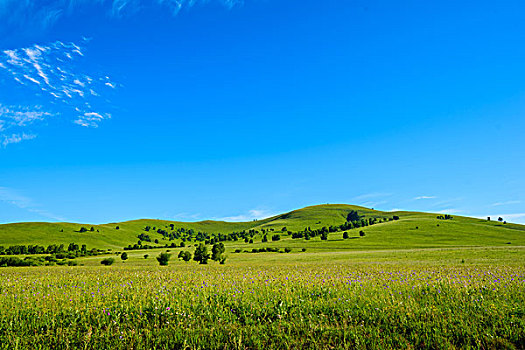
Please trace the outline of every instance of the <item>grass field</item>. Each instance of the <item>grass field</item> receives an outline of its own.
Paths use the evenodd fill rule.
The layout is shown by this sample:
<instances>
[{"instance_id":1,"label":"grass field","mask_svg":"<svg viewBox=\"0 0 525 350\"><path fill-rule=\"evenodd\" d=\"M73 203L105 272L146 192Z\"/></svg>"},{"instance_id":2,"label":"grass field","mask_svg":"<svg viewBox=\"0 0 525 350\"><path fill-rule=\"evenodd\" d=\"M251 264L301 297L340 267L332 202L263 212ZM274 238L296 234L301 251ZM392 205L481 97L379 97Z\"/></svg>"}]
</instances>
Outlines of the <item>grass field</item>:
<instances>
[{"instance_id":1,"label":"grass field","mask_svg":"<svg viewBox=\"0 0 525 350\"><path fill-rule=\"evenodd\" d=\"M406 212L386 213L344 205L323 205L303 209L271 218L247 223L204 222L174 224L215 233L235 230L273 228L283 236L279 241L262 243L258 234L252 244L240 241L225 241L227 258L225 266L211 260L208 265L179 261L176 257L180 250L195 250L193 242L185 247L127 251L130 257L124 262L114 253L115 264L103 267L100 262L105 256L89 256L76 259L80 266L0 267L0 349L354 349L422 348L427 349L473 348L478 349L525 349L525 226L456 216L451 220L438 220L435 214ZM99 248L120 248L135 241L146 225L164 227L174 222L142 220L95 226L101 231L78 233L79 224L13 224L0 226L0 245L15 244L90 243ZM399 219L351 230L349 239L342 239L343 232L332 232L324 242L317 236L310 240L294 239L279 230L284 226L295 231L307 227L338 225L345 221L348 211L357 209L361 215L380 217L398 215ZM247 253L260 247L291 248L291 252ZM154 257L168 250L172 257L168 266L160 267ZM367 232L364 237L358 236L359 229Z\"/></svg>"}]
</instances>

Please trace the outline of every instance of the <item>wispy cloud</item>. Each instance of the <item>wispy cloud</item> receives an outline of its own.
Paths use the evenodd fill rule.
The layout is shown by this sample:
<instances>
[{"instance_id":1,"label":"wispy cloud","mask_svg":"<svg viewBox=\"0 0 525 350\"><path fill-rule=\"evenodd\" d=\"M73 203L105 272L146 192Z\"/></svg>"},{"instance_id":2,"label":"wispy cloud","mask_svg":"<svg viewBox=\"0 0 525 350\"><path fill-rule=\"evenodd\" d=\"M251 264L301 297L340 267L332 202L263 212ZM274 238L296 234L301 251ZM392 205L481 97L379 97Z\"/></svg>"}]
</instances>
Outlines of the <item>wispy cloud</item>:
<instances>
[{"instance_id":1,"label":"wispy cloud","mask_svg":"<svg viewBox=\"0 0 525 350\"><path fill-rule=\"evenodd\" d=\"M448 209L444 209L437 211L437 213L444 214L457 214L464 213L465 211L461 209L451 208L446 208Z\"/></svg>"},{"instance_id":2,"label":"wispy cloud","mask_svg":"<svg viewBox=\"0 0 525 350\"><path fill-rule=\"evenodd\" d=\"M37 136L33 134L29 134L21 133L21 134L1 135L0 136L1 143L3 147L5 147L10 144L13 144L28 140L34 139Z\"/></svg>"},{"instance_id":3,"label":"wispy cloud","mask_svg":"<svg viewBox=\"0 0 525 350\"><path fill-rule=\"evenodd\" d=\"M0 22L13 29L26 27L29 25L36 29L43 29L48 28L53 25L62 18L70 16L78 11L91 7L97 7L103 15L118 18L133 15L145 9L153 7L158 7L164 9L175 16L182 10L209 3L218 3L228 8L243 4L245 0L49 0L45 1L33 0L0 0Z\"/></svg>"},{"instance_id":4,"label":"wispy cloud","mask_svg":"<svg viewBox=\"0 0 525 350\"><path fill-rule=\"evenodd\" d=\"M53 214L44 209L43 209L30 198L26 196L22 195L17 191L11 188L4 187L0 187L0 201L4 202L29 212L34 213L46 218L59 221L68 221L61 217Z\"/></svg>"},{"instance_id":5,"label":"wispy cloud","mask_svg":"<svg viewBox=\"0 0 525 350\"><path fill-rule=\"evenodd\" d=\"M510 200L512 201L499 202L493 203L492 206L499 206L512 205L519 204L522 202L519 200Z\"/></svg>"},{"instance_id":6,"label":"wispy cloud","mask_svg":"<svg viewBox=\"0 0 525 350\"><path fill-rule=\"evenodd\" d=\"M6 140L6 130L19 128L13 132L19 134L26 132L25 127L36 122L47 120L51 116L61 116L72 120L76 124L87 127L97 127L102 120L111 118L111 114L97 108L107 108L107 103L105 97L119 85L111 80L109 76L97 76L81 72L79 59L83 59L86 50L82 45L87 43L89 39L83 39L82 44L56 42L45 45L36 44L29 47L5 50L0 53L0 74L12 79L15 89L22 91L24 95L31 96L34 100L41 96L45 96L41 102L47 107L41 105L29 107L30 103L26 106L19 105L13 106L3 105L0 100L0 135ZM61 112L49 112L58 108Z\"/></svg>"},{"instance_id":7,"label":"wispy cloud","mask_svg":"<svg viewBox=\"0 0 525 350\"><path fill-rule=\"evenodd\" d=\"M225 217L216 218L214 219L224 221L245 222L250 221L267 218L272 216L276 214L266 210L256 209L252 209L254 210L249 210L248 213L233 216L229 216Z\"/></svg>"},{"instance_id":8,"label":"wispy cloud","mask_svg":"<svg viewBox=\"0 0 525 350\"><path fill-rule=\"evenodd\" d=\"M412 199L417 200L433 199L438 198L435 196L419 196Z\"/></svg>"}]
</instances>

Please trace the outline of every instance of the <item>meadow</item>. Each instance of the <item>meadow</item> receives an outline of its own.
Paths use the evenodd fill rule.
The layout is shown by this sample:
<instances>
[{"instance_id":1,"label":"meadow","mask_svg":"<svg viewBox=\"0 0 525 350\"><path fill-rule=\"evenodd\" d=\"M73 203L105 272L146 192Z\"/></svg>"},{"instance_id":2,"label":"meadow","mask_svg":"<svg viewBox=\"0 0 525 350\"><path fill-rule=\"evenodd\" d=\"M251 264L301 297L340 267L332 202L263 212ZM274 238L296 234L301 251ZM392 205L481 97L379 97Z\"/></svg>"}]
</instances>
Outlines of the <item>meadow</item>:
<instances>
[{"instance_id":1,"label":"meadow","mask_svg":"<svg viewBox=\"0 0 525 350\"><path fill-rule=\"evenodd\" d=\"M0 269L0 349L258 349L407 348L525 348L525 256L523 248L512 248L509 256L505 249L471 249L387 251L343 254L330 261L320 253L276 254L277 261L254 260L251 254L240 254L227 265L212 264L206 265L173 261L166 267L155 266L150 260L137 256L109 267L97 266L19 268Z\"/></svg>"},{"instance_id":2,"label":"meadow","mask_svg":"<svg viewBox=\"0 0 525 350\"><path fill-rule=\"evenodd\" d=\"M225 265L212 261L205 265L176 259L180 251L195 251L196 240L186 240L187 246L127 251L128 260L120 259L117 249L109 254L76 257L77 266L0 267L0 349L375 349L410 348L435 349L521 349L525 348L525 246L523 226L472 218L437 219L435 214L402 212L399 220L390 220L365 227L366 235L360 236L357 229L349 229L350 239L343 239L344 232L330 232L324 241L319 237L294 239L289 232L281 232L281 240L264 242L254 228L280 228L284 225L295 231L307 226L341 224L350 206L318 206L303 209L257 222L243 223L208 222L188 224L224 232L234 229L253 228L254 244L243 241L225 241L227 260ZM78 224L28 224L0 225L1 243L45 242L68 234L64 228L78 229ZM96 226L100 232L75 232L68 235L109 236L114 232L115 242L132 243L148 224L169 228L169 222L146 221L130 222ZM155 258L161 253L171 253L169 266L159 266ZM110 249L117 246L103 238L95 242L99 248ZM361 215L382 217L386 213L359 209ZM278 252L250 253L262 247L275 247ZM24 226L34 228L25 240L19 229ZM110 257L116 259L112 266L101 266L101 260ZM44 230L38 235L38 227L45 227L57 235L51 236Z\"/></svg>"}]
</instances>

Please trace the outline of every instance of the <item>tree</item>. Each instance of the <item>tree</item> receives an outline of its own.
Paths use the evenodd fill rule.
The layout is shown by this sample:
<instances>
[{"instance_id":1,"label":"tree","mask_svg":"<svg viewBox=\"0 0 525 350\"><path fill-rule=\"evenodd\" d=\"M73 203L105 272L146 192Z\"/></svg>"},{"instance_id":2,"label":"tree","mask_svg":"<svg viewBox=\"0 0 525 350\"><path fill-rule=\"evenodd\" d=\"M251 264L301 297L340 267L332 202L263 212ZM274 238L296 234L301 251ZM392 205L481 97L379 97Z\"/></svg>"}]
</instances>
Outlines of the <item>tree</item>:
<instances>
[{"instance_id":1,"label":"tree","mask_svg":"<svg viewBox=\"0 0 525 350\"><path fill-rule=\"evenodd\" d=\"M116 226L116 229L119 230L119 226Z\"/></svg>"},{"instance_id":2,"label":"tree","mask_svg":"<svg viewBox=\"0 0 525 350\"><path fill-rule=\"evenodd\" d=\"M225 252L225 247L223 243L221 242L222 243L217 243L213 245L212 250L212 255L211 259L215 261L219 261L223 256Z\"/></svg>"},{"instance_id":3,"label":"tree","mask_svg":"<svg viewBox=\"0 0 525 350\"><path fill-rule=\"evenodd\" d=\"M87 229L85 227L81 227L79 231L81 233L87 232Z\"/></svg>"},{"instance_id":4,"label":"tree","mask_svg":"<svg viewBox=\"0 0 525 350\"><path fill-rule=\"evenodd\" d=\"M171 254L165 253L160 253L160 254L157 258L157 260L161 266L165 266L168 265L169 259L170 261Z\"/></svg>"},{"instance_id":5,"label":"tree","mask_svg":"<svg viewBox=\"0 0 525 350\"><path fill-rule=\"evenodd\" d=\"M265 234L262 239L263 244L264 243L268 241L267 235Z\"/></svg>"},{"instance_id":6,"label":"tree","mask_svg":"<svg viewBox=\"0 0 525 350\"><path fill-rule=\"evenodd\" d=\"M144 259L148 259L149 255L147 254L145 254L144 257Z\"/></svg>"},{"instance_id":7,"label":"tree","mask_svg":"<svg viewBox=\"0 0 525 350\"><path fill-rule=\"evenodd\" d=\"M399 220L400 219L399 216L394 215L393 218L393 220Z\"/></svg>"},{"instance_id":8,"label":"tree","mask_svg":"<svg viewBox=\"0 0 525 350\"><path fill-rule=\"evenodd\" d=\"M114 263L114 259L112 258L106 258L101 261L102 266L103 265L108 266L113 264Z\"/></svg>"},{"instance_id":9,"label":"tree","mask_svg":"<svg viewBox=\"0 0 525 350\"><path fill-rule=\"evenodd\" d=\"M348 239L349 237L349 235L347 231L346 230L343 234L343 239Z\"/></svg>"},{"instance_id":10,"label":"tree","mask_svg":"<svg viewBox=\"0 0 525 350\"><path fill-rule=\"evenodd\" d=\"M91 233L92 232L96 231L95 230L93 226L90 228Z\"/></svg>"},{"instance_id":11,"label":"tree","mask_svg":"<svg viewBox=\"0 0 525 350\"><path fill-rule=\"evenodd\" d=\"M490 215L488 218L487 216L487 221L490 221L491 219Z\"/></svg>"},{"instance_id":12,"label":"tree","mask_svg":"<svg viewBox=\"0 0 525 350\"><path fill-rule=\"evenodd\" d=\"M360 231L359 234L362 238L363 237L365 236L365 232L364 231Z\"/></svg>"},{"instance_id":13,"label":"tree","mask_svg":"<svg viewBox=\"0 0 525 350\"><path fill-rule=\"evenodd\" d=\"M186 262L190 260L191 260L192 256L191 252L187 251L180 251L178 255L178 258L184 260Z\"/></svg>"},{"instance_id":14,"label":"tree","mask_svg":"<svg viewBox=\"0 0 525 350\"><path fill-rule=\"evenodd\" d=\"M272 241L279 241L280 239L280 235L277 234L272 236Z\"/></svg>"},{"instance_id":15,"label":"tree","mask_svg":"<svg viewBox=\"0 0 525 350\"><path fill-rule=\"evenodd\" d=\"M321 240L328 240L328 232L322 232L321 236Z\"/></svg>"},{"instance_id":16,"label":"tree","mask_svg":"<svg viewBox=\"0 0 525 350\"><path fill-rule=\"evenodd\" d=\"M349 222L354 221L358 221L360 218L360 216L357 211L353 210L351 210L348 214L346 219L348 223Z\"/></svg>"},{"instance_id":17,"label":"tree","mask_svg":"<svg viewBox=\"0 0 525 350\"><path fill-rule=\"evenodd\" d=\"M503 221L503 218L502 217L498 217L498 221L501 222Z\"/></svg>"},{"instance_id":18,"label":"tree","mask_svg":"<svg viewBox=\"0 0 525 350\"><path fill-rule=\"evenodd\" d=\"M210 256L207 250L207 248L204 244L200 243L196 249L194 255L193 259L201 264L207 264L207 263L210 258Z\"/></svg>"},{"instance_id":19,"label":"tree","mask_svg":"<svg viewBox=\"0 0 525 350\"><path fill-rule=\"evenodd\" d=\"M128 254L125 252L123 252L120 257L122 257L120 258L124 261L128 259Z\"/></svg>"}]
</instances>

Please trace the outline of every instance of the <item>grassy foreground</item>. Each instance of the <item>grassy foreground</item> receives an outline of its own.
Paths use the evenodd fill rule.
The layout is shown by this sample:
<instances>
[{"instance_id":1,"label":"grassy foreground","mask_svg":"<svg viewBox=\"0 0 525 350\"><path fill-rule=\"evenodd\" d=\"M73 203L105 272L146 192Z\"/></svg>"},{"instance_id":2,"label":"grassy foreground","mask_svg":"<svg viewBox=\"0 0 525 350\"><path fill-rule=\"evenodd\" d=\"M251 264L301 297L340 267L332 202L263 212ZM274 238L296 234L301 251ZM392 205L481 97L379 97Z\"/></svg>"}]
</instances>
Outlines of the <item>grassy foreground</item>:
<instances>
[{"instance_id":1,"label":"grassy foreground","mask_svg":"<svg viewBox=\"0 0 525 350\"><path fill-rule=\"evenodd\" d=\"M8 268L0 269L0 349L246 349L417 348L439 349L450 348L525 348L525 250L521 247L513 248L363 252L335 254L333 260L319 253L277 254L278 260L266 261L262 257L253 262L253 255L241 254L231 259L227 265L202 265L173 261L166 267L145 264L141 266L138 259L105 267L100 266Z\"/></svg>"}]
</instances>

